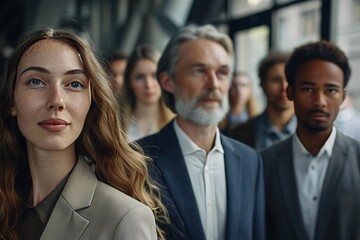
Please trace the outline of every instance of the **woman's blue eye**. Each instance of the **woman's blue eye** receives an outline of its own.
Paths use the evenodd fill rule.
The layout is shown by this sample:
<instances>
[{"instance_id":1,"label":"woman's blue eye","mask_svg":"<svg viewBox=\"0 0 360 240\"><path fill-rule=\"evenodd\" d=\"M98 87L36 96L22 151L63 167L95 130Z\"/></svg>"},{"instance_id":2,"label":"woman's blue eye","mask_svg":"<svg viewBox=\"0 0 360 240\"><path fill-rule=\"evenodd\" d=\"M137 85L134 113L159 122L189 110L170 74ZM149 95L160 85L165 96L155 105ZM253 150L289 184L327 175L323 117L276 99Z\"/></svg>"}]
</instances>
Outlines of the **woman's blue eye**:
<instances>
[{"instance_id":1,"label":"woman's blue eye","mask_svg":"<svg viewBox=\"0 0 360 240\"><path fill-rule=\"evenodd\" d=\"M70 85L70 87L75 88L83 87L82 86L82 84L78 82L71 82Z\"/></svg>"},{"instance_id":2,"label":"woman's blue eye","mask_svg":"<svg viewBox=\"0 0 360 240\"><path fill-rule=\"evenodd\" d=\"M31 84L35 86L37 86L41 84L43 82L41 80L37 79L32 79L28 82Z\"/></svg>"}]
</instances>

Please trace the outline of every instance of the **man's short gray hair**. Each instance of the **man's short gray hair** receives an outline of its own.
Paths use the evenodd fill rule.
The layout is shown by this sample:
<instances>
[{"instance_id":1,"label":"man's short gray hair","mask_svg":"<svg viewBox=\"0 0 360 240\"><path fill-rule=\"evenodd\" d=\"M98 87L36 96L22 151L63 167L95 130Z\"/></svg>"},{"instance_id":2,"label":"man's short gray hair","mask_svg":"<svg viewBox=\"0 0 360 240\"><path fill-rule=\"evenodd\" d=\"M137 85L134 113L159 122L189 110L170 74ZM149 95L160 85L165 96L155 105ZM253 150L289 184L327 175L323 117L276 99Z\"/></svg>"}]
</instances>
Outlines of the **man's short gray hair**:
<instances>
[{"instance_id":1,"label":"man's short gray hair","mask_svg":"<svg viewBox=\"0 0 360 240\"><path fill-rule=\"evenodd\" d=\"M231 64L230 68L233 68L233 47L232 42L228 35L225 34L218 31L214 26L208 24L203 26L189 25L184 27L177 32L170 40L165 48L159 61L156 74L159 81L160 75L163 72L167 73L169 76L174 77L176 74L175 69L178 61L180 57L180 49L182 45L186 42L191 40L202 39L213 41L221 45L229 55L231 59ZM170 92L163 91L163 96L166 103L175 113L174 98Z\"/></svg>"}]
</instances>

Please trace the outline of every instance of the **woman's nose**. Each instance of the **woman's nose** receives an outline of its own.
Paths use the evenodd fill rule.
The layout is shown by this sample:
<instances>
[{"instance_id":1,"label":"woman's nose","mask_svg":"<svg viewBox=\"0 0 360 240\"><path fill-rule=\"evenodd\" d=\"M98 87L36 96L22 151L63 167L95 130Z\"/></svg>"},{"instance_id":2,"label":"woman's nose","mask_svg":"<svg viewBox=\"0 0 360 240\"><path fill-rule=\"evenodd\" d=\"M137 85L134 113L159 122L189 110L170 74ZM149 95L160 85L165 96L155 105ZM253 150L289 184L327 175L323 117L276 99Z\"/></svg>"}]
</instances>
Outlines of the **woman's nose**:
<instances>
[{"instance_id":1,"label":"woman's nose","mask_svg":"<svg viewBox=\"0 0 360 240\"><path fill-rule=\"evenodd\" d=\"M55 110L62 111L65 107L65 103L63 97L63 91L61 88L61 86L53 86L51 90L50 92L49 90L49 95L48 99L47 108L49 110Z\"/></svg>"}]
</instances>

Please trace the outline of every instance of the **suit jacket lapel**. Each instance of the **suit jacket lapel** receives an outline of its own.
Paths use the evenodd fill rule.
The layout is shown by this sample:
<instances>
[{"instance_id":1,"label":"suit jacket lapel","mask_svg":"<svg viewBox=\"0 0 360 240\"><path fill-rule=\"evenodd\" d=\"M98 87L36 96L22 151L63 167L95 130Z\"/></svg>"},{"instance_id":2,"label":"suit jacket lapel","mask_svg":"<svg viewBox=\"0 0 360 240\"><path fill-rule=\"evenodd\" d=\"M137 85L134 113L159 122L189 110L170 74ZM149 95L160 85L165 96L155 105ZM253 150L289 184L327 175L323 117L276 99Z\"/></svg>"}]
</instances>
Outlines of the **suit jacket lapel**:
<instances>
[{"instance_id":1,"label":"suit jacket lapel","mask_svg":"<svg viewBox=\"0 0 360 240\"><path fill-rule=\"evenodd\" d=\"M319 206L317 217L317 222L315 235L315 239L323 239L326 229L328 224L337 198L343 172L344 167L348 160L348 145L346 144L347 140L341 132L337 131L337 134L335 142L332 156L330 159L325 179L323 185Z\"/></svg>"},{"instance_id":2,"label":"suit jacket lapel","mask_svg":"<svg viewBox=\"0 0 360 240\"><path fill-rule=\"evenodd\" d=\"M227 214L226 235L226 239L233 239L239 236L238 231L239 230L238 225L240 221L241 215L241 186L241 177L243 176L242 171L243 170L242 165L243 161L242 160L243 157L241 152L236 150L232 147L231 143L228 143L226 138L222 137L221 138L222 145L225 153L224 157L225 161L225 168L227 188Z\"/></svg>"},{"instance_id":3,"label":"suit jacket lapel","mask_svg":"<svg viewBox=\"0 0 360 240\"><path fill-rule=\"evenodd\" d=\"M158 145L161 150L159 153L159 157L156 162L157 167L160 169L171 193L186 227L188 229L192 239L201 240L201 239L205 240L205 235L203 231L202 225L196 201L191 182L179 143L173 127L173 122L171 122L158 134Z\"/></svg>"},{"instance_id":4,"label":"suit jacket lapel","mask_svg":"<svg viewBox=\"0 0 360 240\"><path fill-rule=\"evenodd\" d=\"M72 239L79 239L86 228L89 222L73 210L72 208L61 195L56 205L47 225L42 235L41 240L46 240L53 239L51 240Z\"/></svg>"},{"instance_id":5,"label":"suit jacket lapel","mask_svg":"<svg viewBox=\"0 0 360 240\"><path fill-rule=\"evenodd\" d=\"M287 208L291 221L296 233L300 239L308 239L302 217L296 183L294 166L293 161L292 141L293 137L286 139L283 145L284 151L279 152L277 158L276 158L279 175L285 201L285 207Z\"/></svg>"},{"instance_id":6,"label":"suit jacket lapel","mask_svg":"<svg viewBox=\"0 0 360 240\"><path fill-rule=\"evenodd\" d=\"M89 221L81 216L76 211L80 209L90 207L95 190L97 182L96 176L93 174L84 158L80 157L69 178L56 204L41 238L43 240L50 239L54 240L67 239L79 239L89 223Z\"/></svg>"}]
</instances>

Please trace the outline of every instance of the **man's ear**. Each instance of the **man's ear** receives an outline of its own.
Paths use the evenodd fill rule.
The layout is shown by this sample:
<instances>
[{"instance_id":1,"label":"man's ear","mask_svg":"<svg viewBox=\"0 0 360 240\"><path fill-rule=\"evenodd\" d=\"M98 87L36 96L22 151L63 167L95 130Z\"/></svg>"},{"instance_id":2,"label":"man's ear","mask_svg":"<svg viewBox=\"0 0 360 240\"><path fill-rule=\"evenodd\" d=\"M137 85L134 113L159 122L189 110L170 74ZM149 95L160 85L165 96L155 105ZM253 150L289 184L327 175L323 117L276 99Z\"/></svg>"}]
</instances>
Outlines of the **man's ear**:
<instances>
[{"instance_id":1,"label":"man's ear","mask_svg":"<svg viewBox=\"0 0 360 240\"><path fill-rule=\"evenodd\" d=\"M293 87L289 85L288 85L286 90L287 92L287 96L289 100L293 101L294 100L293 91Z\"/></svg>"},{"instance_id":2,"label":"man's ear","mask_svg":"<svg viewBox=\"0 0 360 240\"><path fill-rule=\"evenodd\" d=\"M175 93L175 89L174 80L169 74L165 72L161 72L159 76L159 81L161 86L165 91L173 94Z\"/></svg>"},{"instance_id":3,"label":"man's ear","mask_svg":"<svg viewBox=\"0 0 360 240\"><path fill-rule=\"evenodd\" d=\"M343 96L342 103L343 103L347 95L347 90L345 89L343 89Z\"/></svg>"}]
</instances>

